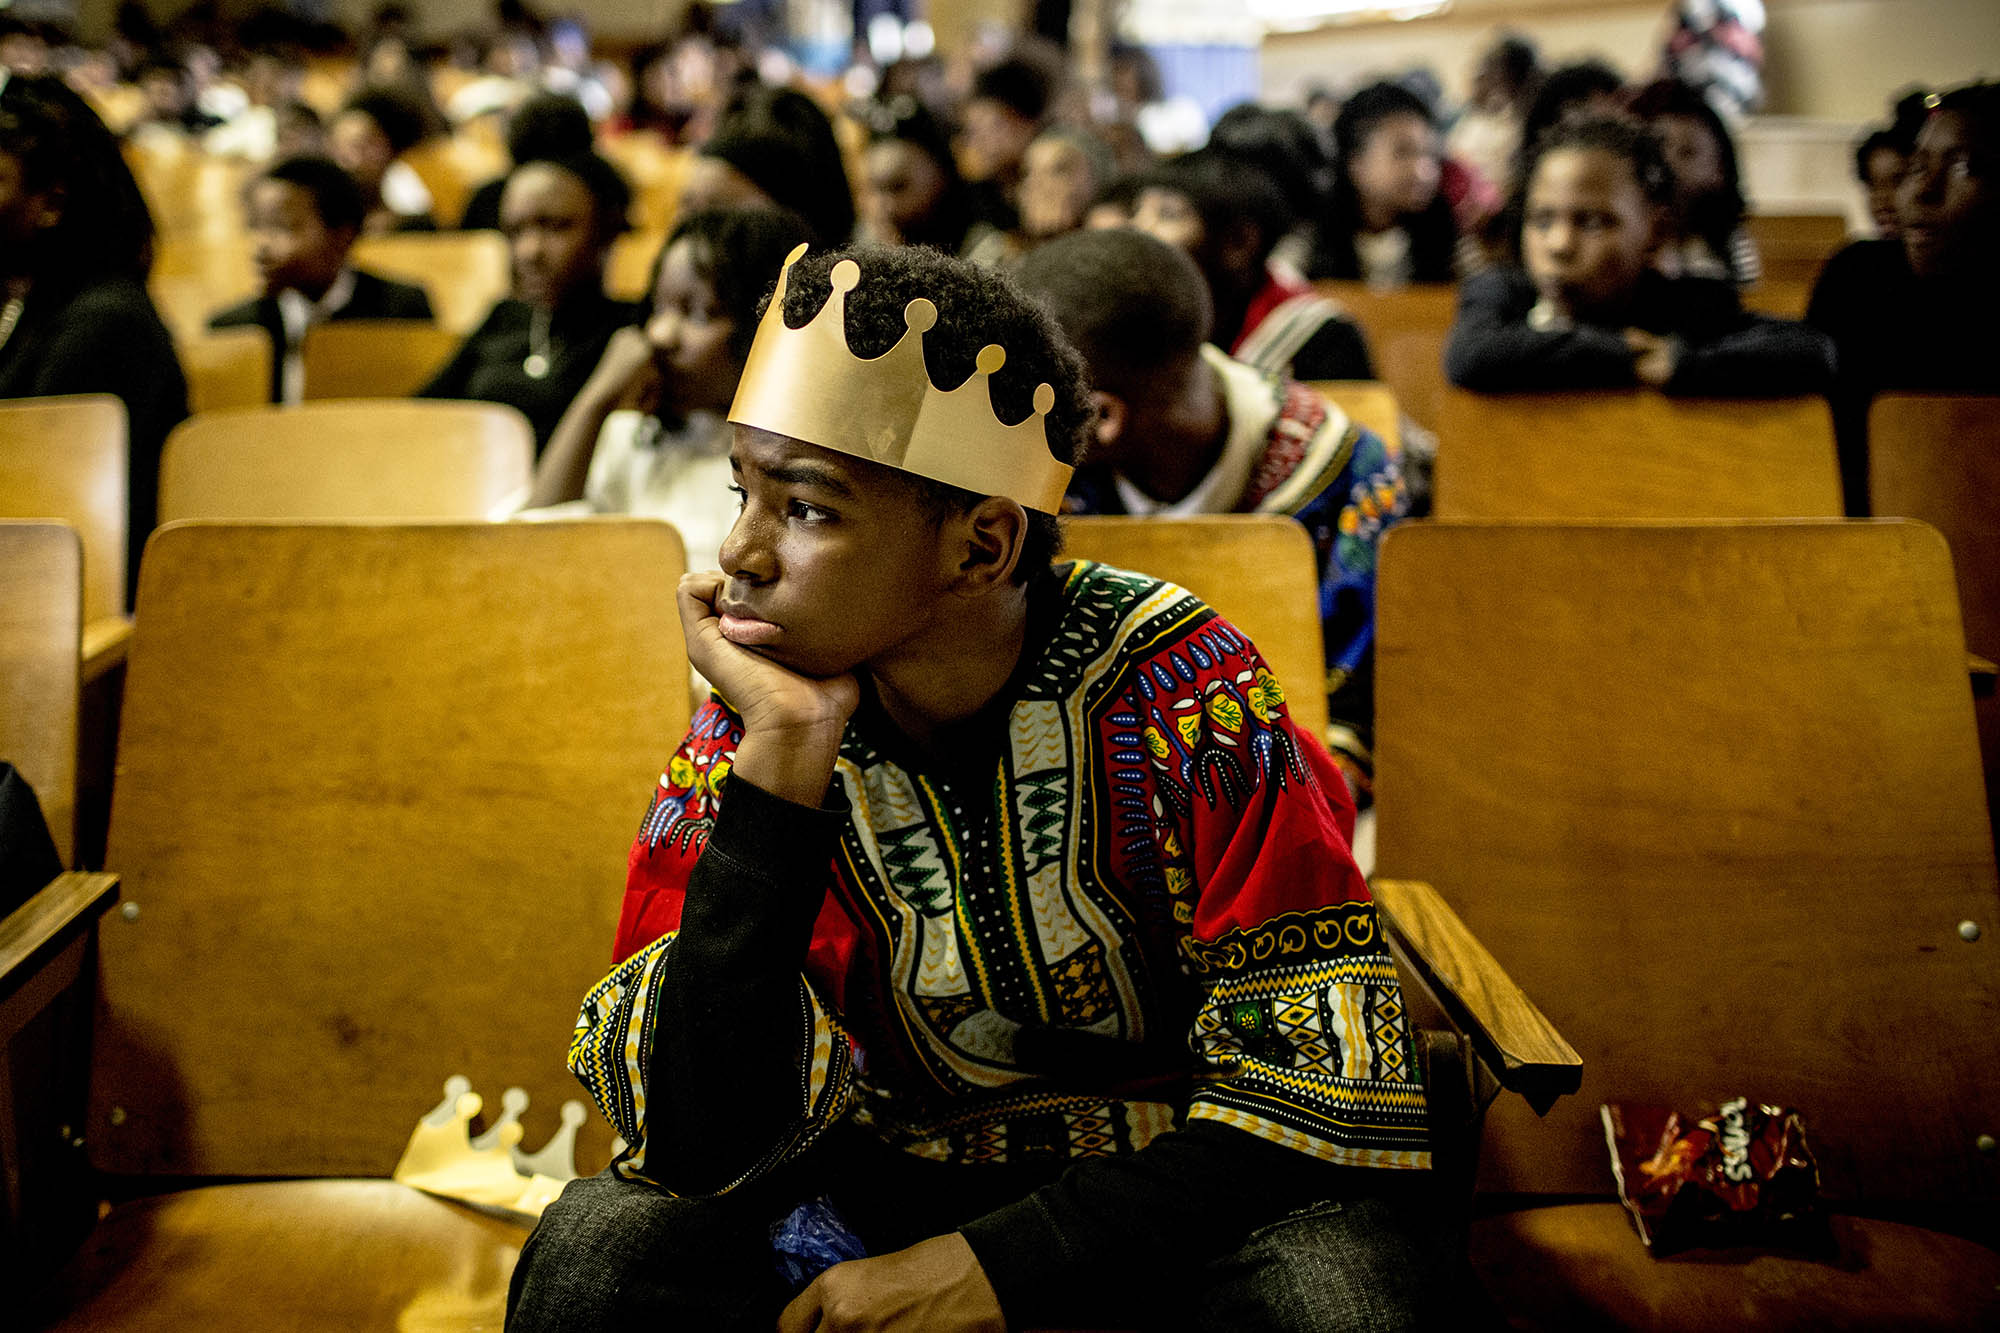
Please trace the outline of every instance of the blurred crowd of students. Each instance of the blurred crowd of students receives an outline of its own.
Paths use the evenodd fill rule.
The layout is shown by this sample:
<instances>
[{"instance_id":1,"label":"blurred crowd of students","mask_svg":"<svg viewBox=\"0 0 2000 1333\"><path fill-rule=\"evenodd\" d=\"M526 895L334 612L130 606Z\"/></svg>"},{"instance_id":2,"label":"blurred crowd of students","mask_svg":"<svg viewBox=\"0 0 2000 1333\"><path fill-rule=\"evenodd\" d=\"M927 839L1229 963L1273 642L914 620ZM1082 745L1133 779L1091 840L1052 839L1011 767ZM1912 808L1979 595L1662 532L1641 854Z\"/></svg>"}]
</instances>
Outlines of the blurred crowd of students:
<instances>
[{"instance_id":1,"label":"blurred crowd of students","mask_svg":"<svg viewBox=\"0 0 2000 1333\"><path fill-rule=\"evenodd\" d=\"M1221 117L1199 147L1176 141L1145 52L1114 49L1110 89L1090 97L1058 51L1025 39L978 62L910 58L824 86L706 24L610 63L574 21L545 23L513 4L484 38L435 53L416 43L407 12L386 6L344 60L304 59L284 23L160 33L129 6L111 43L86 49L18 20L0 30L0 398L108 390L131 414L133 558L144 546L161 443L188 407L174 345L147 291L155 227L126 158L171 142L256 163L241 207L262 290L211 322L265 328L274 343L273 401L297 401L303 333L322 320L432 317L426 293L348 262L361 236L438 228L498 229L510 248L513 285L424 393L511 403L531 420L540 452L531 505L659 513L681 526L696 566L712 560L728 525L726 413L763 294L792 245L922 245L1026 277L1088 350L1133 310L1160 308L1150 334L1088 358L1100 392L1099 465L1081 472L1075 507L1140 512L1258 508L1274 492L1244 484L1285 429L1310 442L1326 425L1289 401L1291 380L1369 379L1375 371L1364 333L1316 280L1459 285L1444 369L1459 386L1490 392L1644 386L1697 396L1827 394L1834 402L1850 510L1866 507L1866 402L1888 388L2000 390L1992 301L2000 278L1993 182L2000 90L1987 84L1901 98L1891 125L1857 145L1856 170L1880 232L1833 257L1801 323L1752 314L1740 298L1761 274L1730 122L1702 90L1666 79L1635 86L1597 60L1545 68L1529 42L1503 36L1481 60L1466 107L1441 108L1432 81L1383 79L1291 109L1242 104ZM1328 619L1365 607L1365 538L1421 506L1421 459L1390 448L1349 460L1338 505L1310 515L1328 574ZM631 135L690 154L642 302L606 295L606 261L631 219L634 191L601 149ZM445 217L408 158L427 139L500 125L510 166ZM1366 711L1349 713L1351 774L1366 783ZM1271 408L1237 446L1230 422L1261 391ZM1151 238L1082 249L1068 238L1102 229ZM1338 646L1345 675L1360 664L1345 629Z\"/></svg>"}]
</instances>

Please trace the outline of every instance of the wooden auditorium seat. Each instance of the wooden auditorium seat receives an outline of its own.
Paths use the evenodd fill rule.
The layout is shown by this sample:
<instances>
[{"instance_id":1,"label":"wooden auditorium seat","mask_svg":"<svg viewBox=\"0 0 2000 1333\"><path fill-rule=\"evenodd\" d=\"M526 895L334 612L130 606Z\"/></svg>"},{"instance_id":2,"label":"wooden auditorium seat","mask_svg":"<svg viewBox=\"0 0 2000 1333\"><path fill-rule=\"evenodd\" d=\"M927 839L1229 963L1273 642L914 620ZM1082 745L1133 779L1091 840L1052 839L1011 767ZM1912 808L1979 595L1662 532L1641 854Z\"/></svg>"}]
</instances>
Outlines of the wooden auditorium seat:
<instances>
[{"instance_id":1,"label":"wooden auditorium seat","mask_svg":"<svg viewBox=\"0 0 2000 1333\"><path fill-rule=\"evenodd\" d=\"M188 382L190 412L197 413L267 404L271 401L273 347L269 334L262 329L245 327L208 331L176 342L176 350Z\"/></svg>"},{"instance_id":2,"label":"wooden auditorium seat","mask_svg":"<svg viewBox=\"0 0 2000 1333\"><path fill-rule=\"evenodd\" d=\"M1840 516L1843 508L1830 415L1823 399L1682 400L1644 391L1485 395L1452 388L1442 400L1435 479L1435 514L1441 518L1603 519L1764 518Z\"/></svg>"},{"instance_id":3,"label":"wooden auditorium seat","mask_svg":"<svg viewBox=\"0 0 2000 1333\"><path fill-rule=\"evenodd\" d=\"M1350 420L1372 431L1392 446L1401 445L1401 411L1394 392L1381 382L1367 380L1309 381L1308 386L1341 408Z\"/></svg>"},{"instance_id":4,"label":"wooden auditorium seat","mask_svg":"<svg viewBox=\"0 0 2000 1333\"><path fill-rule=\"evenodd\" d=\"M442 327L460 335L473 331L486 317L495 303L510 292L510 261L507 240L496 231L403 233L361 237L349 254L354 267L425 288L437 322Z\"/></svg>"},{"instance_id":5,"label":"wooden auditorium seat","mask_svg":"<svg viewBox=\"0 0 2000 1333\"><path fill-rule=\"evenodd\" d=\"M95 680L121 661L130 622L126 618L128 445L126 409L116 396L99 394L0 401L0 517L58 519L73 525L82 539L84 554L84 671L87 680Z\"/></svg>"},{"instance_id":6,"label":"wooden auditorium seat","mask_svg":"<svg viewBox=\"0 0 2000 1333\"><path fill-rule=\"evenodd\" d=\"M308 401L374 398L408 398L423 388L453 356L463 341L462 336L438 325L412 320L344 320L325 323L308 329L302 351L304 377L303 396Z\"/></svg>"},{"instance_id":7,"label":"wooden auditorium seat","mask_svg":"<svg viewBox=\"0 0 2000 1333\"><path fill-rule=\"evenodd\" d=\"M556 1130L560 1104L578 1093L562 1059L581 999L606 969L636 814L687 722L686 661L672 592L684 561L677 533L659 521L622 519L536 524L174 524L156 535L143 566L110 849L125 905L96 926L101 956L89 1116L78 1123L91 1160L123 1197L36 1302L16 1287L17 1327L67 1329L495 1328L523 1227L419 1194L385 1178L450 1075L465 1074L491 1107L509 1084L529 1091L525 1147L536 1148ZM579 1169L603 1168L613 1131L593 1116L580 1131ZM88 938L83 909L60 938Z\"/></svg>"},{"instance_id":8,"label":"wooden auditorium seat","mask_svg":"<svg viewBox=\"0 0 2000 1333\"><path fill-rule=\"evenodd\" d=\"M76 530L66 523L0 518L0 759L12 764L34 790L64 865L73 865L80 696L84 552Z\"/></svg>"},{"instance_id":9,"label":"wooden auditorium seat","mask_svg":"<svg viewBox=\"0 0 2000 1333\"><path fill-rule=\"evenodd\" d=\"M1990 808L2000 828L2000 698L1996 698L1989 663L2000 658L2000 498L2000 397L1895 394L1878 397L1870 411L1869 430L1871 508L1878 515L1917 518L1939 529L1950 546L1969 652L1979 658L1976 703Z\"/></svg>"},{"instance_id":10,"label":"wooden auditorium seat","mask_svg":"<svg viewBox=\"0 0 2000 1333\"><path fill-rule=\"evenodd\" d=\"M1785 284L1814 282L1827 259L1844 246L1849 238L1847 217L1841 213L1779 213L1775 214L1751 214L1744 219L1744 226L1758 250L1763 280Z\"/></svg>"},{"instance_id":11,"label":"wooden auditorium seat","mask_svg":"<svg viewBox=\"0 0 2000 1333\"><path fill-rule=\"evenodd\" d=\"M1502 1101L1486 1119L1473 1260L1514 1328L1967 1328L2000 1326L2000 1255L1964 1235L1983 1226L1990 1245L2000 1173L1991 1145L2000 1105L2000 963L1993 952L2000 911L1949 555L1934 529L1907 521L1596 525L1439 522L1395 528L1384 538L1378 592L1376 787L1379 879L1388 902L1402 876L1428 881L1583 1055L1584 1087L1538 1122ZM1653 1259L1615 1198L1599 1104L1624 1101L1692 1110L1738 1096L1803 1112L1842 1257L1835 1264L1739 1249Z\"/></svg>"},{"instance_id":12,"label":"wooden auditorium seat","mask_svg":"<svg viewBox=\"0 0 2000 1333\"><path fill-rule=\"evenodd\" d=\"M1364 333L1378 378L1394 392L1403 412L1427 429L1436 429L1436 402L1445 382L1442 367L1443 346L1456 316L1457 292L1456 284L1418 284L1392 289L1375 288L1358 281L1323 280L1313 284L1316 291L1339 302Z\"/></svg>"},{"instance_id":13,"label":"wooden auditorium seat","mask_svg":"<svg viewBox=\"0 0 2000 1333\"><path fill-rule=\"evenodd\" d=\"M1318 610L1318 582L1311 540L1304 527L1288 517L1273 515L1217 515L1185 518L1102 516L1066 518L1064 556L1091 560L1165 579L1201 597L1252 639L1282 685L1296 726L1323 738L1326 725L1324 646Z\"/></svg>"},{"instance_id":14,"label":"wooden auditorium seat","mask_svg":"<svg viewBox=\"0 0 2000 1333\"><path fill-rule=\"evenodd\" d=\"M626 232L618 237L610 247L605 270L605 290L613 299L651 304L653 269L668 232L643 230Z\"/></svg>"},{"instance_id":15,"label":"wooden auditorium seat","mask_svg":"<svg viewBox=\"0 0 2000 1333\"><path fill-rule=\"evenodd\" d=\"M224 519L389 518L471 519L488 517L525 491L532 466L532 429L517 410L503 405L471 402L362 400L246 409L198 415L179 425L168 439L161 464L160 521L190 518Z\"/></svg>"}]
</instances>

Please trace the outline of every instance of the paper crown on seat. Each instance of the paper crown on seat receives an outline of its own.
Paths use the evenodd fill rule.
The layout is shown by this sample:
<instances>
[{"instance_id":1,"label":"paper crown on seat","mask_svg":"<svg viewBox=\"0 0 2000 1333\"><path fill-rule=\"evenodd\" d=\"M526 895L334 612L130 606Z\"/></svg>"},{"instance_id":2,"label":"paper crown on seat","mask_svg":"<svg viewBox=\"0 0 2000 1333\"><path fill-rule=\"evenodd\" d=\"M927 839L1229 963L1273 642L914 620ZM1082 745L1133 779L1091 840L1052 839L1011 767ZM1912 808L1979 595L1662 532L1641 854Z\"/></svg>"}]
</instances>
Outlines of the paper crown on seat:
<instances>
[{"instance_id":1,"label":"paper crown on seat","mask_svg":"<svg viewBox=\"0 0 2000 1333\"><path fill-rule=\"evenodd\" d=\"M580 1101L566 1101L561 1108L561 1127L540 1150L530 1155L518 1147L524 1133L518 1119L530 1103L527 1092L519 1087L506 1089L502 1096L502 1114L485 1133L473 1138L469 1127L484 1103L465 1077L454 1075L445 1083L443 1101L420 1119L391 1177L419 1190L533 1221L577 1173L574 1158L576 1134L588 1114Z\"/></svg>"},{"instance_id":2,"label":"paper crown on seat","mask_svg":"<svg viewBox=\"0 0 2000 1333\"><path fill-rule=\"evenodd\" d=\"M862 272L853 259L839 261L830 272L830 298L810 322L796 331L786 326L783 310L791 269L808 248L801 244L788 255L749 354L728 419L985 495L1004 495L1033 510L1057 513L1073 470L1050 453L1043 423L1056 398L1049 384L1038 385L1029 417L1011 426L1001 422L992 408L989 379L1006 363L1006 349L991 343L978 352L975 371L955 390L940 390L931 383L923 355L923 335L936 324L938 313L933 302L919 296L904 308L906 332L887 352L870 360L857 357L846 342L845 295L859 285Z\"/></svg>"}]
</instances>

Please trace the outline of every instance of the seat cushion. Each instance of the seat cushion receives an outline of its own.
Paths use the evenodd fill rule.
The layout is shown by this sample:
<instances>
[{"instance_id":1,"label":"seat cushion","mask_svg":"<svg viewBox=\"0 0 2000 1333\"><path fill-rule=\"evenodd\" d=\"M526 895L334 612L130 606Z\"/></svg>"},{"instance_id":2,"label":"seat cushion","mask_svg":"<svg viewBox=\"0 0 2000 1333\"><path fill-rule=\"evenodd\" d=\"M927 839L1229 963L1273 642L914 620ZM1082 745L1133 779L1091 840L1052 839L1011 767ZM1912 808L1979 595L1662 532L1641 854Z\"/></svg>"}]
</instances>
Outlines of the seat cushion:
<instances>
[{"instance_id":1,"label":"seat cushion","mask_svg":"<svg viewBox=\"0 0 2000 1333\"><path fill-rule=\"evenodd\" d=\"M1747 1250L1694 1250L1656 1261L1643 1245L1623 1209L1616 1203L1588 1203L1518 1211L1476 1221L1470 1242L1473 1266L1516 1328L1614 1327L1641 1329L1956 1329L2000 1327L2000 1255L1972 1241L1897 1223L1847 1217L1832 1221L1840 1258L1829 1264Z\"/></svg>"},{"instance_id":2,"label":"seat cushion","mask_svg":"<svg viewBox=\"0 0 2000 1333\"><path fill-rule=\"evenodd\" d=\"M500 1330L507 1288L526 1228L385 1180L316 1180L212 1186L134 1201L112 1209L55 1281L43 1327L64 1330L315 1329Z\"/></svg>"}]
</instances>

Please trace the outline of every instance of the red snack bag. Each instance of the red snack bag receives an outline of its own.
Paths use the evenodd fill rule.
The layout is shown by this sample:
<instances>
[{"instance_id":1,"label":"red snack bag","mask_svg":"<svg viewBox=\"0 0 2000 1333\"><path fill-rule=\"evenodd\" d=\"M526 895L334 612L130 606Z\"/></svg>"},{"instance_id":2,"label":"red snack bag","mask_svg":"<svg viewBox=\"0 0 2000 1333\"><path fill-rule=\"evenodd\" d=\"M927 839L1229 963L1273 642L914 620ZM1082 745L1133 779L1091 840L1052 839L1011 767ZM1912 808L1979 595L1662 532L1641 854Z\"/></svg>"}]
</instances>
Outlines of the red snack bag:
<instances>
[{"instance_id":1,"label":"red snack bag","mask_svg":"<svg viewBox=\"0 0 2000 1333\"><path fill-rule=\"evenodd\" d=\"M1663 1107L1608 1103L1601 1110L1620 1198L1655 1257L1694 1247L1748 1246L1819 1252L1830 1248L1832 1238L1818 1197L1819 1177L1800 1113L1789 1108L1753 1104L1740 1097L1703 1118L1687 1117Z\"/></svg>"}]
</instances>

